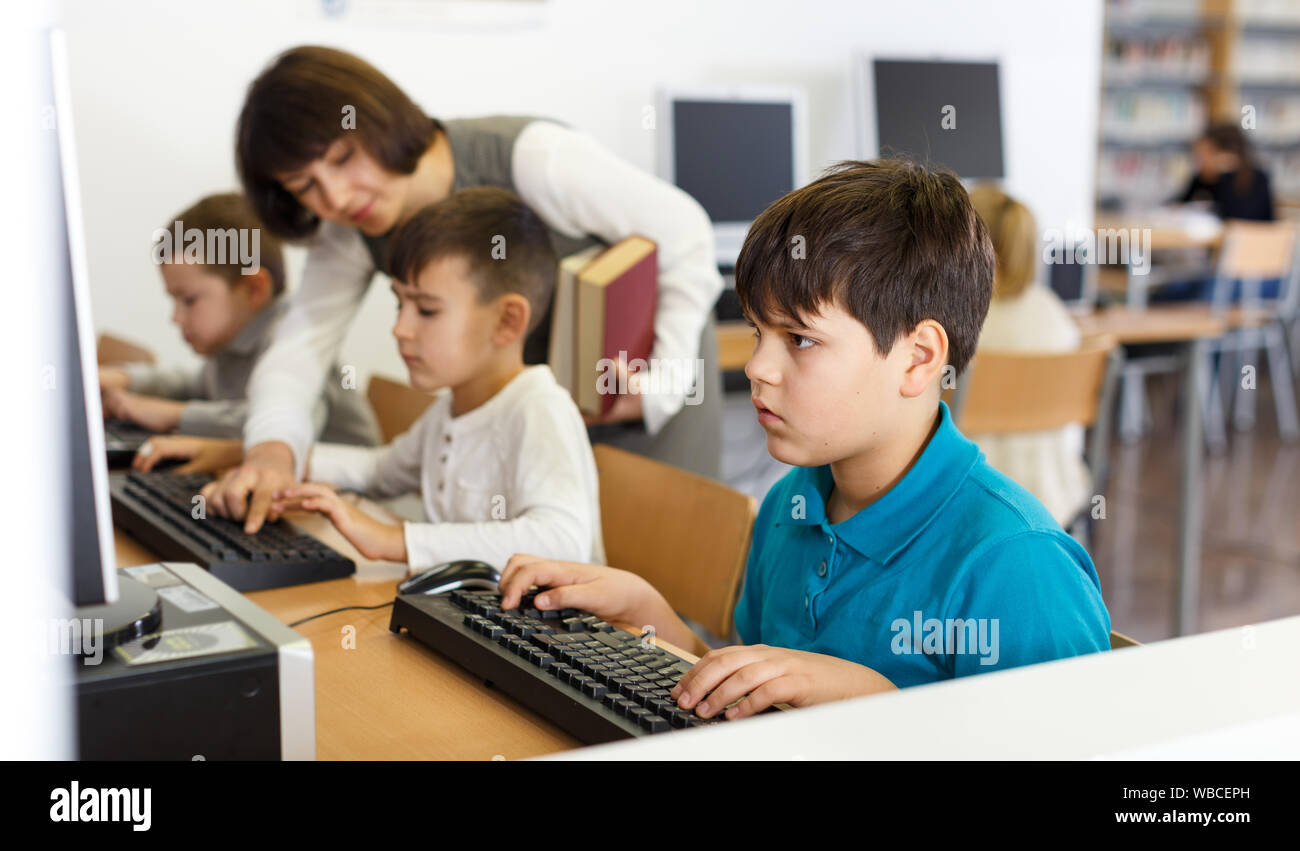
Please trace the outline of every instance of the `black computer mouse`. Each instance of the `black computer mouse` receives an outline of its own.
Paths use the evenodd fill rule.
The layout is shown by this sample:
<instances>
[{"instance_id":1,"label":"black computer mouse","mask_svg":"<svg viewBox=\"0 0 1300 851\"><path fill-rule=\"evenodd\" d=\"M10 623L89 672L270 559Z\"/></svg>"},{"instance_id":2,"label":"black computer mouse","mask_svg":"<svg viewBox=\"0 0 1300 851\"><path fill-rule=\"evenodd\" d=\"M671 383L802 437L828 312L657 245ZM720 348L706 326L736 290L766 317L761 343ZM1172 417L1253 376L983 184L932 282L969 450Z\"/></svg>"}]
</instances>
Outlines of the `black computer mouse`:
<instances>
[{"instance_id":1,"label":"black computer mouse","mask_svg":"<svg viewBox=\"0 0 1300 851\"><path fill-rule=\"evenodd\" d=\"M480 561L470 560L460 560L440 564L417 573L399 584L397 590L398 594L422 594L431 595L444 593L459 589L473 589L496 590L500 577L500 572L490 565Z\"/></svg>"}]
</instances>

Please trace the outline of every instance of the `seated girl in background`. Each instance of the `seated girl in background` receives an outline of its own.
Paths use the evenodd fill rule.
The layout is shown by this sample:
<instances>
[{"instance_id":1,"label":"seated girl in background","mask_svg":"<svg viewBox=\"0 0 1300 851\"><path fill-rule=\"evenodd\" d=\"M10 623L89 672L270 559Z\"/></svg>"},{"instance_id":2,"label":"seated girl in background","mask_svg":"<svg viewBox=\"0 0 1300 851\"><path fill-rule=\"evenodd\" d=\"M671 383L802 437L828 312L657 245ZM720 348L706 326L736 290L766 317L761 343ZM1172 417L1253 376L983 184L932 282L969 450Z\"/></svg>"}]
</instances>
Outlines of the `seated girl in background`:
<instances>
[{"instance_id":1,"label":"seated girl in background","mask_svg":"<svg viewBox=\"0 0 1300 851\"><path fill-rule=\"evenodd\" d=\"M1079 348L1080 332L1060 298L1038 279L1038 233L1034 217L1027 207L991 185L981 185L970 193L972 203L989 230L996 256L993 296L976 351L981 351L1064 352ZM1060 429L1003 435L989 434L968 435L983 451L989 464L1023 486L1042 502L1059 524L1067 527L1088 501L1090 476L1083 459L1084 433L1081 425L1071 425Z\"/></svg>"}]
</instances>

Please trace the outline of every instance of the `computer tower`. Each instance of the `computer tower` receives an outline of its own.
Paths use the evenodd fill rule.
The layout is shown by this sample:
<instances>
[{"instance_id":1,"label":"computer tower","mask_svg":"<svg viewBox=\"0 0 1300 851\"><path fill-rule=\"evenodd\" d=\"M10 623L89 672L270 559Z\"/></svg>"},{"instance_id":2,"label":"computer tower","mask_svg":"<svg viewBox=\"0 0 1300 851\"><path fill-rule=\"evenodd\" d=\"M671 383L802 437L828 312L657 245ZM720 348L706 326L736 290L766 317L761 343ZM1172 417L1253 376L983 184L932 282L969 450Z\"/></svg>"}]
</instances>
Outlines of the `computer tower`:
<instances>
[{"instance_id":1,"label":"computer tower","mask_svg":"<svg viewBox=\"0 0 1300 851\"><path fill-rule=\"evenodd\" d=\"M313 652L309 642L197 565L169 562L123 569L118 573L154 588L161 604L161 624L144 635L75 659L79 755L82 760L254 760L315 759ZM93 608L78 613L92 622Z\"/></svg>"}]
</instances>

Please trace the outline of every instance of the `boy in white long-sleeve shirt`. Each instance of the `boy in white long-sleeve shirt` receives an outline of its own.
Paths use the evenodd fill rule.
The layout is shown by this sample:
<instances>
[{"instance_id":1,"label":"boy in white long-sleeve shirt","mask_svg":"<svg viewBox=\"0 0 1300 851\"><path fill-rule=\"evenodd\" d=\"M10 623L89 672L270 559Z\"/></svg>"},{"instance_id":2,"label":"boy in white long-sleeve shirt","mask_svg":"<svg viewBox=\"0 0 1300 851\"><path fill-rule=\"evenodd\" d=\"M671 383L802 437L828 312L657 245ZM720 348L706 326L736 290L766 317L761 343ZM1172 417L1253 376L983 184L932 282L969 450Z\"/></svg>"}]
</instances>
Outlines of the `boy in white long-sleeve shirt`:
<instances>
[{"instance_id":1,"label":"boy in white long-sleeve shirt","mask_svg":"<svg viewBox=\"0 0 1300 851\"><path fill-rule=\"evenodd\" d=\"M554 285L556 261L544 224L518 197L498 187L469 188L419 212L395 233L389 247L389 268L399 307L393 333L414 387L437 395L419 422L379 450L317 443L308 460L308 482L277 493L272 508L276 513L297 508L323 512L365 557L407 562L413 570L468 557L503 567L513 552L546 552L551 558L589 561L603 558L595 464L581 416L567 392L556 383L548 366L523 366L524 340L543 315ZM382 498L419 490L428 522L391 525L376 520L340 498L331 485Z\"/></svg>"}]
</instances>

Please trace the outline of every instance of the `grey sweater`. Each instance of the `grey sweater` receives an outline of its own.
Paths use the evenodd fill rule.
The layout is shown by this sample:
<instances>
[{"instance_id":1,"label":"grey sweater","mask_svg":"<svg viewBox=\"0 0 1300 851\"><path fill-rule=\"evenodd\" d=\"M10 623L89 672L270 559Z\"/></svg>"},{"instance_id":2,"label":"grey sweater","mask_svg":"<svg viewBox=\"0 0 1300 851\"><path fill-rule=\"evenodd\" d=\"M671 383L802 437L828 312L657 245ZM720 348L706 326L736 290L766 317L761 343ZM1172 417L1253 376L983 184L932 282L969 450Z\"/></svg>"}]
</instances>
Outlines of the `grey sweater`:
<instances>
[{"instance_id":1,"label":"grey sweater","mask_svg":"<svg viewBox=\"0 0 1300 851\"><path fill-rule=\"evenodd\" d=\"M248 410L246 387L254 365L272 341L274 328L288 307L287 300L277 299L251 318L231 342L220 351L206 359L199 369L136 364L126 366L130 392L187 402L182 411L177 431L182 434L212 437L241 438ZM326 442L359 445L375 445L379 443L378 425L354 374L347 383L337 363L332 368L313 411L313 421L317 438Z\"/></svg>"}]
</instances>

